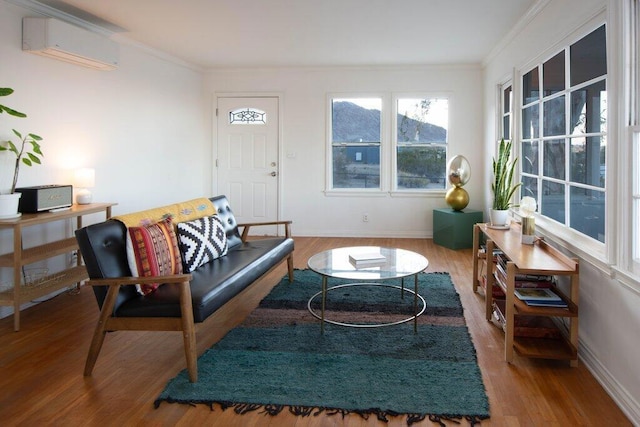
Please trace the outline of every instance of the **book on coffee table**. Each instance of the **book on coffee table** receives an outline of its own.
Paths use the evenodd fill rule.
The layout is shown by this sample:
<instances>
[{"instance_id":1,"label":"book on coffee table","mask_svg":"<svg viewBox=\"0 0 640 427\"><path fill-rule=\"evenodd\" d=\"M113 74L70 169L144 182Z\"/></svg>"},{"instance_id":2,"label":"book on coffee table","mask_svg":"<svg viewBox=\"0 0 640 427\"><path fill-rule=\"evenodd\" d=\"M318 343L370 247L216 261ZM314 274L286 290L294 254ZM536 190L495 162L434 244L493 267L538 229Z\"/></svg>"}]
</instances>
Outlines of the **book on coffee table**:
<instances>
[{"instance_id":1,"label":"book on coffee table","mask_svg":"<svg viewBox=\"0 0 640 427\"><path fill-rule=\"evenodd\" d=\"M349 255L349 259L350 263L356 267L374 266L384 264L386 261L386 257L378 252L370 252L368 253L355 253Z\"/></svg>"}]
</instances>

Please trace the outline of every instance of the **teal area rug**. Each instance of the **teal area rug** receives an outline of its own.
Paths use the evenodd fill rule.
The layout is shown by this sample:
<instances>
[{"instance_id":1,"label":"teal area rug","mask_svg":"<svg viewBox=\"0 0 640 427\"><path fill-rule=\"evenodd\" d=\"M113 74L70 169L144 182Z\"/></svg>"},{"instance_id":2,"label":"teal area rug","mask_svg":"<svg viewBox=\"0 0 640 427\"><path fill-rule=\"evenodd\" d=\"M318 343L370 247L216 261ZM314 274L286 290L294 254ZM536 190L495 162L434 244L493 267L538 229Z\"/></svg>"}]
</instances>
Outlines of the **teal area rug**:
<instances>
[{"instance_id":1,"label":"teal area rug","mask_svg":"<svg viewBox=\"0 0 640 427\"><path fill-rule=\"evenodd\" d=\"M418 319L417 334L412 321L396 325L374 328L367 325L405 319L413 314L413 295L406 291L403 299L400 289L377 286L345 287L328 292L325 317L332 320L363 325L360 329L325 323L325 332L321 334L320 321L308 311L307 302L321 287L321 276L308 270L296 270L294 283L282 280L239 327L232 330L198 359L199 381L192 385L185 370L170 381L155 403L157 408L162 402L193 404L219 404L224 409L231 408L239 414L257 410L273 416L286 409L299 416L357 413L366 418L372 415L385 422L392 416L403 416L409 425L427 418L441 424L445 420L466 420L473 425L489 417L489 406L474 348L463 317L459 297L447 273L420 273L419 292L427 302L426 310ZM319 313L320 296L312 301L312 309ZM407 289L414 289L412 278L405 280ZM329 286L340 284L330 279ZM391 284L400 286L400 281Z\"/></svg>"}]
</instances>

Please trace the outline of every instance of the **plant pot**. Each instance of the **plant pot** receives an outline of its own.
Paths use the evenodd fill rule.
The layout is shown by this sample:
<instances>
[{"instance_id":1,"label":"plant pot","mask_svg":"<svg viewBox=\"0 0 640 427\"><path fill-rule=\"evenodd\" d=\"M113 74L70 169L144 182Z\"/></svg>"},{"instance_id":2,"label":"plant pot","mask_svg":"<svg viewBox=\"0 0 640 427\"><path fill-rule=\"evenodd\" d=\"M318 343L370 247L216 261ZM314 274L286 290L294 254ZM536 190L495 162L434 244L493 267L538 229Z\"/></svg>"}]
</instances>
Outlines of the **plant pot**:
<instances>
[{"instance_id":1,"label":"plant pot","mask_svg":"<svg viewBox=\"0 0 640 427\"><path fill-rule=\"evenodd\" d=\"M18 212L19 200L22 194L20 193L15 193L11 194L0 194L0 219L7 219L19 217L20 215Z\"/></svg>"},{"instance_id":2,"label":"plant pot","mask_svg":"<svg viewBox=\"0 0 640 427\"><path fill-rule=\"evenodd\" d=\"M500 227L505 226L507 225L508 217L508 210L500 210L490 209L490 219L491 225Z\"/></svg>"}]
</instances>

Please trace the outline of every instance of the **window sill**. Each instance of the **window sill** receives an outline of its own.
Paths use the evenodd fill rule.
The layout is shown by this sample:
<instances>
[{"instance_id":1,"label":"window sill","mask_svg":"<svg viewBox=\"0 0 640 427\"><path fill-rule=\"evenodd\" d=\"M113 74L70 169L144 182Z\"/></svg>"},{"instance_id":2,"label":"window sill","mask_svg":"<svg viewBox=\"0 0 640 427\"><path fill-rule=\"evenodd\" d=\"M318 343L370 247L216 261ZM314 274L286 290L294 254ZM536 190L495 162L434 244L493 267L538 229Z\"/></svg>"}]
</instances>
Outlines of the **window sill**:
<instances>
[{"instance_id":1,"label":"window sill","mask_svg":"<svg viewBox=\"0 0 640 427\"><path fill-rule=\"evenodd\" d=\"M371 189L367 190L363 189L335 189L333 190L325 190L324 192L325 196L332 197L387 197L389 193L378 189Z\"/></svg>"},{"instance_id":2,"label":"window sill","mask_svg":"<svg viewBox=\"0 0 640 427\"><path fill-rule=\"evenodd\" d=\"M395 197L418 198L439 198L444 199L447 190L419 190L387 191L376 189L364 190L366 189L335 189L333 190L325 190L324 192L325 196L332 197Z\"/></svg>"},{"instance_id":3,"label":"window sill","mask_svg":"<svg viewBox=\"0 0 640 427\"><path fill-rule=\"evenodd\" d=\"M535 220L538 233L546 239L589 263L608 276L613 277L612 267L607 257L605 245L592 239L565 226L561 225L537 215Z\"/></svg>"},{"instance_id":4,"label":"window sill","mask_svg":"<svg viewBox=\"0 0 640 427\"><path fill-rule=\"evenodd\" d=\"M612 269L615 274L615 279L623 285L635 293L640 295L640 277L626 271L613 267Z\"/></svg>"}]
</instances>

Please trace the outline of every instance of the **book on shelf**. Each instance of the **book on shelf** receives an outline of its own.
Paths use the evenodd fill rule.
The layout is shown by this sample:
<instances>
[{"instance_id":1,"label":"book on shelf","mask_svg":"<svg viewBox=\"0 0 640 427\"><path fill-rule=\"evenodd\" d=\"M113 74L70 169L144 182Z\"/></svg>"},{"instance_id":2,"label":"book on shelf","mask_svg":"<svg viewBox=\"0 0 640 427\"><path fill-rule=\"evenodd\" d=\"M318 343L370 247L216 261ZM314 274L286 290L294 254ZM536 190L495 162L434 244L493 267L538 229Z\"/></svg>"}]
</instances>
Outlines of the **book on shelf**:
<instances>
[{"instance_id":1,"label":"book on shelf","mask_svg":"<svg viewBox=\"0 0 640 427\"><path fill-rule=\"evenodd\" d=\"M529 301L562 301L562 299L549 288L519 288L515 290L515 294L520 300Z\"/></svg>"},{"instance_id":2,"label":"book on shelf","mask_svg":"<svg viewBox=\"0 0 640 427\"><path fill-rule=\"evenodd\" d=\"M370 252L368 253L355 253L349 255L349 259L350 263L356 267L375 266L384 264L386 261L386 257L378 252Z\"/></svg>"},{"instance_id":3,"label":"book on shelf","mask_svg":"<svg viewBox=\"0 0 640 427\"><path fill-rule=\"evenodd\" d=\"M542 338L560 339L562 336L560 331L551 318L543 316L519 315L514 315L514 336L519 337ZM497 299L493 301L493 322L504 330L506 329L506 321L504 316L505 310L505 299Z\"/></svg>"},{"instance_id":4,"label":"book on shelf","mask_svg":"<svg viewBox=\"0 0 640 427\"><path fill-rule=\"evenodd\" d=\"M530 306L553 307L557 307L564 308L568 306L566 302L550 288L516 288L515 293L516 297Z\"/></svg>"},{"instance_id":5,"label":"book on shelf","mask_svg":"<svg viewBox=\"0 0 640 427\"><path fill-rule=\"evenodd\" d=\"M502 289L498 284L494 282L492 288L492 298L497 299L504 299L505 295ZM483 274L481 278L482 282L482 286L486 293L487 281L486 275Z\"/></svg>"},{"instance_id":6,"label":"book on shelf","mask_svg":"<svg viewBox=\"0 0 640 427\"><path fill-rule=\"evenodd\" d=\"M548 301L530 300L526 300L524 301L528 306L537 307L547 307L564 308L568 308L568 304L564 301L563 300L555 301Z\"/></svg>"},{"instance_id":7,"label":"book on shelf","mask_svg":"<svg viewBox=\"0 0 640 427\"><path fill-rule=\"evenodd\" d=\"M515 276L515 280L517 281L536 282L553 282L553 276L551 275L546 275L524 274L516 274Z\"/></svg>"},{"instance_id":8,"label":"book on shelf","mask_svg":"<svg viewBox=\"0 0 640 427\"><path fill-rule=\"evenodd\" d=\"M496 261L498 256L503 254L503 251L497 248L494 248L493 251L493 259L494 263ZM486 244L482 244L480 247L480 253L486 254L487 250Z\"/></svg>"}]
</instances>

